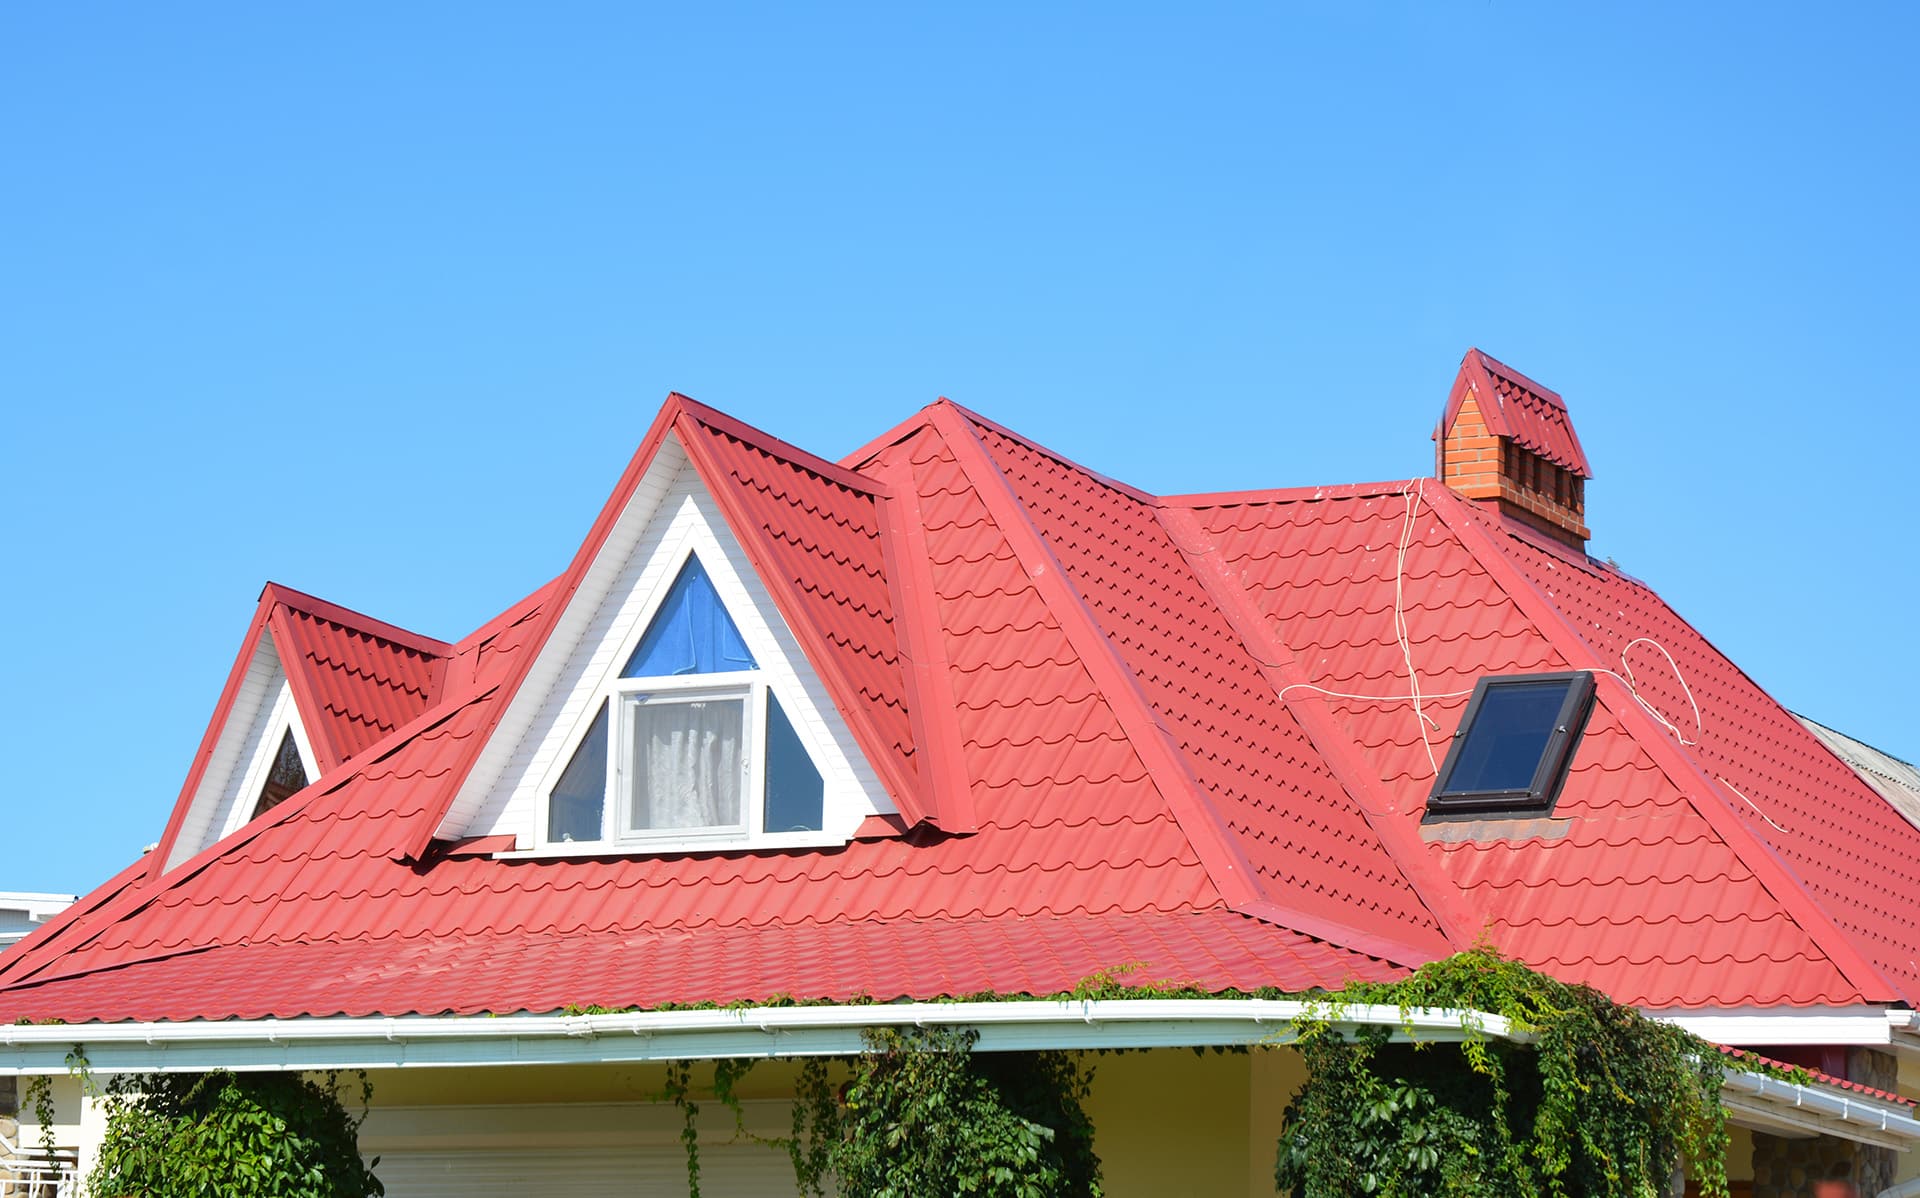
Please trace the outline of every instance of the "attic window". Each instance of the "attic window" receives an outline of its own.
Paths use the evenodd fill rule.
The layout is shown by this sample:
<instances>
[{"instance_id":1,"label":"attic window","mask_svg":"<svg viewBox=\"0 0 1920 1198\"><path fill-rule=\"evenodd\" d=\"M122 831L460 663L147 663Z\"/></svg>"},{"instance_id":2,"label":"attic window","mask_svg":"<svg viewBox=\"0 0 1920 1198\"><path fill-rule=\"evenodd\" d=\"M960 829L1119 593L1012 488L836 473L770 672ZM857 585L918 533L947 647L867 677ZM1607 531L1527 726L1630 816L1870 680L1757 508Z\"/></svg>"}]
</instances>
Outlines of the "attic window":
<instances>
[{"instance_id":1,"label":"attic window","mask_svg":"<svg viewBox=\"0 0 1920 1198\"><path fill-rule=\"evenodd\" d=\"M249 818L257 818L309 784L308 778L290 727L284 734Z\"/></svg>"},{"instance_id":2,"label":"attic window","mask_svg":"<svg viewBox=\"0 0 1920 1198\"><path fill-rule=\"evenodd\" d=\"M1429 816L1464 814L1546 813L1553 805L1591 706L1594 684L1591 673L1584 672L1482 677L1476 686L1428 800Z\"/></svg>"},{"instance_id":3,"label":"attic window","mask_svg":"<svg viewBox=\"0 0 1920 1198\"><path fill-rule=\"evenodd\" d=\"M754 840L786 833L818 833L824 826L824 780L696 555L689 555L619 674L609 686L594 718L547 796L546 840L550 844L598 842L644 846L687 840Z\"/></svg>"}]
</instances>

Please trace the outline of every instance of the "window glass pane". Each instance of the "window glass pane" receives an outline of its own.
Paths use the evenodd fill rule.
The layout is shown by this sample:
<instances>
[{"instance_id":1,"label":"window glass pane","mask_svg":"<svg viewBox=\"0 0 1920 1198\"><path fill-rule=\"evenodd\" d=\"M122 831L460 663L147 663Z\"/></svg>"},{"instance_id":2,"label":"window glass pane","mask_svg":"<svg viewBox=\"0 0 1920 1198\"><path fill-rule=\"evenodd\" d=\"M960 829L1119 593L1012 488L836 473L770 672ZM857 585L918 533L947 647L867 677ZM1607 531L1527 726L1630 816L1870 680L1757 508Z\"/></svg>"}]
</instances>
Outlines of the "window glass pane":
<instances>
[{"instance_id":1,"label":"window glass pane","mask_svg":"<svg viewBox=\"0 0 1920 1198\"><path fill-rule=\"evenodd\" d=\"M284 735L250 818L256 818L306 786L308 782L290 727Z\"/></svg>"},{"instance_id":2,"label":"window glass pane","mask_svg":"<svg viewBox=\"0 0 1920 1198\"><path fill-rule=\"evenodd\" d=\"M627 820L628 832L741 826L742 746L745 700L740 698L685 701L628 702L632 799Z\"/></svg>"},{"instance_id":3,"label":"window glass pane","mask_svg":"<svg viewBox=\"0 0 1920 1198\"><path fill-rule=\"evenodd\" d=\"M620 676L630 678L707 673L756 669L756 664L697 557L690 556Z\"/></svg>"},{"instance_id":4,"label":"window glass pane","mask_svg":"<svg viewBox=\"0 0 1920 1198\"><path fill-rule=\"evenodd\" d=\"M1445 793L1511 791L1528 791L1539 766L1571 683L1563 680L1489 686L1484 695L1459 756L1447 780Z\"/></svg>"},{"instance_id":5,"label":"window glass pane","mask_svg":"<svg viewBox=\"0 0 1920 1198\"><path fill-rule=\"evenodd\" d=\"M602 840L608 743L607 704L603 702L591 726L550 794L547 839L551 842L584 842Z\"/></svg>"},{"instance_id":6,"label":"window glass pane","mask_svg":"<svg viewBox=\"0 0 1920 1198\"><path fill-rule=\"evenodd\" d=\"M765 782L765 828L766 832L813 831L823 828L824 786L822 777L776 698L769 692Z\"/></svg>"}]
</instances>

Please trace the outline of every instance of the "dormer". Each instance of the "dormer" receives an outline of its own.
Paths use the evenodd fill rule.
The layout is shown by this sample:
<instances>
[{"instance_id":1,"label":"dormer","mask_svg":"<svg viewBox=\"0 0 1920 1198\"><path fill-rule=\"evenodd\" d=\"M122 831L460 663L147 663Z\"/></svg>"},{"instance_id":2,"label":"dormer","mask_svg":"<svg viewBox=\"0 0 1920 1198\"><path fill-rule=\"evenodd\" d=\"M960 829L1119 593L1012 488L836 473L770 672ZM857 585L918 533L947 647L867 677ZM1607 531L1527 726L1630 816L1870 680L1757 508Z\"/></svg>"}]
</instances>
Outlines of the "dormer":
<instances>
[{"instance_id":1,"label":"dormer","mask_svg":"<svg viewBox=\"0 0 1920 1198\"><path fill-rule=\"evenodd\" d=\"M1583 552L1590 535L1585 519L1585 484L1592 474L1561 396L1479 350L1470 348L1462 362L1435 433L1436 477L1460 494Z\"/></svg>"},{"instance_id":2,"label":"dormer","mask_svg":"<svg viewBox=\"0 0 1920 1198\"><path fill-rule=\"evenodd\" d=\"M905 717L891 694L899 667L870 656L861 636L891 635L876 482L777 442L677 396L672 397L559 587L563 602L433 835L438 841L511 837L511 853L541 856L628 855L828 847L897 823L895 768L875 719ZM824 604L841 622L823 630L819 611L789 621L788 604Z\"/></svg>"},{"instance_id":3,"label":"dormer","mask_svg":"<svg viewBox=\"0 0 1920 1198\"><path fill-rule=\"evenodd\" d=\"M444 669L447 645L276 584L268 584L163 836L154 853L150 877L168 871L326 777L428 706Z\"/></svg>"}]
</instances>

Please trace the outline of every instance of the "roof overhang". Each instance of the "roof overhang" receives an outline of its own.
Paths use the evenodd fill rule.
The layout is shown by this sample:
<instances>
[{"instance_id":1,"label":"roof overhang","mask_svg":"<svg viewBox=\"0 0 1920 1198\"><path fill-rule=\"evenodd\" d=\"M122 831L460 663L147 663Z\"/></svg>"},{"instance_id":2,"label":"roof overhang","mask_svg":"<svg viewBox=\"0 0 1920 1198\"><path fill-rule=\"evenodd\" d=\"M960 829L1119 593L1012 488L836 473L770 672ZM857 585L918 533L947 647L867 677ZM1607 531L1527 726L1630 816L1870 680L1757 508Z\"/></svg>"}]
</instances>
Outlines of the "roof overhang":
<instances>
[{"instance_id":1,"label":"roof overhang","mask_svg":"<svg viewBox=\"0 0 1920 1198\"><path fill-rule=\"evenodd\" d=\"M842 1055L862 1051L862 1030L881 1027L967 1027L979 1032L978 1051L1284 1045L1294 1040L1293 1019L1329 1015L1341 1030L1385 1026L1396 1041L1449 1042L1491 1038L1528 1042L1503 1017L1483 1012L1239 999L1112 999L762 1007L551 1016L315 1018L0 1027L0 1074L66 1074L75 1055L83 1055L93 1072L459 1067ZM1820 1087L1730 1071L1721 1090L1731 1119L1741 1125L1792 1135L1827 1135L1903 1149L1920 1143L1920 1123L1909 1110Z\"/></svg>"},{"instance_id":2,"label":"roof overhang","mask_svg":"<svg viewBox=\"0 0 1920 1198\"><path fill-rule=\"evenodd\" d=\"M1736 1047L1796 1046L1843 1046L1877 1047L1920 1060L1920 1012L1867 1005L1828 1008L1812 1008L1801 1011L1761 1008L1698 1009L1644 1012L1709 1041Z\"/></svg>"}]
</instances>

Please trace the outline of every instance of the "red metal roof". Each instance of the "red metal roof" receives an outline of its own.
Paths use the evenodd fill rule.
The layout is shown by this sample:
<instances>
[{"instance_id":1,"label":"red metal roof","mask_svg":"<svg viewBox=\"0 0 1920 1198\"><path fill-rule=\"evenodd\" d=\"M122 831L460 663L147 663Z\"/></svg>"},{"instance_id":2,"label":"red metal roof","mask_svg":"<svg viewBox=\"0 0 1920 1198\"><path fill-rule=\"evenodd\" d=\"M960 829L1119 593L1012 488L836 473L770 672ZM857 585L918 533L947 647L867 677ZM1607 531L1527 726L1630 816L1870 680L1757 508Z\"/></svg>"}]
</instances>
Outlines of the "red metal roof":
<instances>
[{"instance_id":1,"label":"red metal roof","mask_svg":"<svg viewBox=\"0 0 1920 1198\"><path fill-rule=\"evenodd\" d=\"M1570 421L1564 401L1558 394L1479 350L1470 348L1463 360L1434 439L1443 442L1467 397L1473 397L1490 433L1507 438L1583 478L1592 478L1591 468Z\"/></svg>"},{"instance_id":2,"label":"red metal roof","mask_svg":"<svg viewBox=\"0 0 1920 1198\"><path fill-rule=\"evenodd\" d=\"M273 603L268 619L282 666L287 675L322 772L327 773L425 710L441 677L450 646L271 583L266 590Z\"/></svg>"},{"instance_id":3,"label":"red metal roof","mask_svg":"<svg viewBox=\"0 0 1920 1198\"><path fill-rule=\"evenodd\" d=\"M1431 482L1159 500L1088 471L952 404L933 405L838 466L674 396L569 571L455 646L432 646L290 602L277 629L310 682L358 686L322 705L356 738L342 766L225 840L143 887L120 879L0 961L0 1018L106 1019L534 1010L757 999L1060 991L1093 972L1138 963L1143 976L1221 987L1335 987L1352 977L1387 978L1485 935L1520 959L1647 1006L1822 1005L1916 997L1915 928L1896 900L1920 891L1920 830L1871 804L1878 798L1641 585L1508 528ZM480 845L434 840L459 789L638 479L668 433L677 437L905 818L837 849L496 860ZM1623 680L1605 678L1553 819L1431 838L1420 822L1427 790L1474 679L1491 672L1603 667L1640 635L1672 650L1709 716L1699 747L1684 746L1639 706ZM1634 655L1640 697L1670 715L1681 711L1673 684ZM1405 695L1410 655L1427 699L1426 740Z\"/></svg>"}]
</instances>

